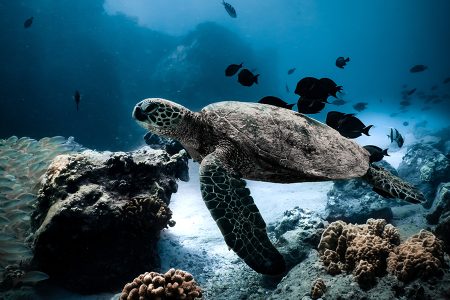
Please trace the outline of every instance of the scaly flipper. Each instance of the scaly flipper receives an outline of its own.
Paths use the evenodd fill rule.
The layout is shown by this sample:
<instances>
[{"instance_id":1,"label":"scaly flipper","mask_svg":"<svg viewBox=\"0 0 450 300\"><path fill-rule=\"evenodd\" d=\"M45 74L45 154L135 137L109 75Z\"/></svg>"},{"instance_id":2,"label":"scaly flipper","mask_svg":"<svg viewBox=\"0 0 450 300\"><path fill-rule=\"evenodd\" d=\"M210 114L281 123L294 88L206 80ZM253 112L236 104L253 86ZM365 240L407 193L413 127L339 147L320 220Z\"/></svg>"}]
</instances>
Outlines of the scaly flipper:
<instances>
[{"instance_id":1,"label":"scaly flipper","mask_svg":"<svg viewBox=\"0 0 450 300\"><path fill-rule=\"evenodd\" d=\"M222 162L228 160L224 151L216 151L206 156L202 161L200 168L200 180L202 197L212 216L216 222L224 238L227 245L237 253L237 255L243 259L247 265L257 272L270 275L277 275L282 274L285 270L285 262L282 256L269 240L266 230L266 225L260 214L258 209L254 203L253 199L250 195L250 191L245 187L246 183L238 174L233 171L227 171Z\"/></svg>"},{"instance_id":2,"label":"scaly flipper","mask_svg":"<svg viewBox=\"0 0 450 300\"><path fill-rule=\"evenodd\" d=\"M373 190L379 194L385 197L389 197L389 196L410 202L415 204L422 203L426 202L424 195L416 188L383 168L372 164L369 169L366 175L362 176L366 181L373 186Z\"/></svg>"}]
</instances>

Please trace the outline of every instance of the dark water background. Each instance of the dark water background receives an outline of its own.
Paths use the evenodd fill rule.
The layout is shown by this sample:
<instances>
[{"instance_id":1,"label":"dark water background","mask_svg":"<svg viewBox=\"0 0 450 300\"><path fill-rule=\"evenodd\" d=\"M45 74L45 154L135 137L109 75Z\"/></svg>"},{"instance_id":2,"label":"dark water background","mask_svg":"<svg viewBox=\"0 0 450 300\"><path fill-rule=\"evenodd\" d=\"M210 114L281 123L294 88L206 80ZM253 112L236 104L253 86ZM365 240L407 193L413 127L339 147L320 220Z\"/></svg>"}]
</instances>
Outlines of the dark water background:
<instances>
[{"instance_id":1,"label":"dark water background","mask_svg":"<svg viewBox=\"0 0 450 300\"><path fill-rule=\"evenodd\" d=\"M16 135L37 138L57 135L72 136L83 145L100 150L127 150L140 144L144 133L131 118L131 110L136 102L147 97L164 97L178 102L196 111L209 103L222 100L256 101L266 95L280 96L288 102L296 102L298 97L292 93L298 80L305 76L330 77L345 88L344 98L352 102L369 102L369 107L358 115L380 127L397 126L407 120L410 124L405 130L414 131L414 124L426 120L430 128L448 127L450 115L450 99L444 97L450 93L450 83L444 85L443 80L450 75L450 0L355 1L267 0L229 1L237 10L238 16L235 20L228 16L219 0L130 0L126 1L112 0L0 0L0 138ZM437 104L427 104L413 95L408 112L393 118L388 115L398 111L403 84L428 94L436 94L445 101ZM260 83L249 88L239 85L234 78L224 77L224 70L228 64L241 62L260 75ZM328 105L322 113L313 116L321 121L329 110L355 112L351 105L337 107ZM335 58L348 55L352 60L343 71L335 66ZM428 65L428 69L420 73L410 73L409 69L416 64ZM82 96L78 113L72 95L78 89ZM31 16L35 18L32 27L25 30L22 23ZM298 70L288 77L287 70L295 66ZM420 111L425 106L431 106L430 110ZM284 91L287 83L291 93Z\"/></svg>"}]
</instances>

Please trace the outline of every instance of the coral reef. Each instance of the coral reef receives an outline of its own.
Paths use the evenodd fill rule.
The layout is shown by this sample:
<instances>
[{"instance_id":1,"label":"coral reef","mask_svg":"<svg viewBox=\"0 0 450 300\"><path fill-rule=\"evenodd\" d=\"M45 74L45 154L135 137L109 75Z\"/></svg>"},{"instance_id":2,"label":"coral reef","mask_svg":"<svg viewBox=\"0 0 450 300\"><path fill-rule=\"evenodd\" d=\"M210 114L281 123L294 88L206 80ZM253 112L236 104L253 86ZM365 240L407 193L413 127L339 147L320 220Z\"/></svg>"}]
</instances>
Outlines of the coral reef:
<instances>
[{"instance_id":1,"label":"coral reef","mask_svg":"<svg viewBox=\"0 0 450 300\"><path fill-rule=\"evenodd\" d=\"M327 195L327 204L325 210L324 218L330 222L341 220L345 222L361 224L365 223L368 218L384 219L389 222L393 216L390 206L402 205L403 203L394 199L388 199L383 197L372 191L372 187L362 179L350 179L352 180L335 181L332 188ZM376 163L397 176L396 170L391 165L384 161Z\"/></svg>"},{"instance_id":2,"label":"coral reef","mask_svg":"<svg viewBox=\"0 0 450 300\"><path fill-rule=\"evenodd\" d=\"M28 263L33 255L27 241L31 231L30 226L30 215L37 197L39 182L53 158L60 154L71 153L80 151L84 149L71 138L67 139L60 136L43 138L38 141L27 137L20 138L13 136L7 139L0 139L0 255L1 274L5 267L5 273L0 275L3 280L2 286L6 288L11 287L11 277L18 272L10 273L16 263L21 265L18 271L26 273Z\"/></svg>"},{"instance_id":3,"label":"coral reef","mask_svg":"<svg viewBox=\"0 0 450 300\"><path fill-rule=\"evenodd\" d=\"M131 283L127 283L123 289L120 300L134 300L157 299L183 299L190 300L200 298L202 297L202 291L195 281L191 274L181 270L171 269L163 275L155 272L147 272L138 276Z\"/></svg>"},{"instance_id":4,"label":"coral reef","mask_svg":"<svg viewBox=\"0 0 450 300\"><path fill-rule=\"evenodd\" d=\"M409 147L398 169L399 176L414 185L422 191L428 200L425 206L428 208L432 205L432 201L435 195L436 189L440 183L450 181L450 160L439 150L428 144L415 144Z\"/></svg>"},{"instance_id":5,"label":"coral reef","mask_svg":"<svg viewBox=\"0 0 450 300\"><path fill-rule=\"evenodd\" d=\"M318 278L313 284L311 288L311 298L314 300L321 298L326 291L326 286L324 281L320 278Z\"/></svg>"},{"instance_id":6,"label":"coral reef","mask_svg":"<svg viewBox=\"0 0 450 300\"><path fill-rule=\"evenodd\" d=\"M395 276L388 273L384 276L379 278L377 284L370 289L364 289L354 282L354 277L346 274L332 275L327 273L322 264L318 263L319 258L317 251L311 250L306 259L289 271L289 272L279 283L276 288L269 296L258 298L249 297L249 299L256 299L281 300L292 299L311 300L311 288L317 278L321 278L325 282L327 287L326 292L321 299L332 300L339 300L348 299L357 300L380 299L404 300L415 299L449 299L450 293L450 272L445 272L444 277L425 281L420 279L410 282L401 282Z\"/></svg>"},{"instance_id":7,"label":"coral reef","mask_svg":"<svg viewBox=\"0 0 450 300\"><path fill-rule=\"evenodd\" d=\"M444 254L442 242L433 235L432 233L422 229L419 233L411 237L391 252L387 260L387 267L388 271L396 275L399 280L407 282L417 278L427 279L433 276L443 275L444 258Z\"/></svg>"},{"instance_id":8,"label":"coral reef","mask_svg":"<svg viewBox=\"0 0 450 300\"><path fill-rule=\"evenodd\" d=\"M285 211L283 216L279 222L269 224L268 229L269 235L274 237L277 241L275 244L277 248L282 254L286 261L287 266L294 266L303 260L307 255L310 249L316 247L320 240L321 235L325 227L324 222L317 213L299 208L298 206L290 210Z\"/></svg>"},{"instance_id":9,"label":"coral reef","mask_svg":"<svg viewBox=\"0 0 450 300\"><path fill-rule=\"evenodd\" d=\"M146 269L154 269L160 266L156 246L160 231L173 223L168 205L171 196L177 189L176 179L187 180L187 158L184 151L172 156L163 151L145 147L133 152L97 152L88 150L75 155L62 155L57 157L49 167L44 177L38 196L36 208L31 217L32 227L35 231L33 244L34 252L34 262L38 267L67 288L85 293L109 290L116 288L127 278Z\"/></svg>"},{"instance_id":10,"label":"coral reef","mask_svg":"<svg viewBox=\"0 0 450 300\"><path fill-rule=\"evenodd\" d=\"M376 278L384 274L386 269L386 260L392 250L401 241L397 229L382 219L369 219L365 225L357 225L347 224L342 221L337 221L330 224L323 233L318 248L322 260L327 269L330 274L337 274L343 272L353 272L355 279L361 286L368 287L375 283Z\"/></svg>"}]
</instances>

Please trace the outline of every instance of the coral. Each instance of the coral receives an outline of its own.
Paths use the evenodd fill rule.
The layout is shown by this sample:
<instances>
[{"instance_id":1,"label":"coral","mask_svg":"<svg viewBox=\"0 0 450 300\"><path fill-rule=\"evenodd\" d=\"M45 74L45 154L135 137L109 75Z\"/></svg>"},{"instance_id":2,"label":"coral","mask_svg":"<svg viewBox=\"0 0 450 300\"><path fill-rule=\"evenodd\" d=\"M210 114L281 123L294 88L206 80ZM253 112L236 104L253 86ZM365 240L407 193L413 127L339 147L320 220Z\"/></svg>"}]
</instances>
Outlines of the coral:
<instances>
[{"instance_id":1,"label":"coral","mask_svg":"<svg viewBox=\"0 0 450 300\"><path fill-rule=\"evenodd\" d=\"M202 296L202 291L195 281L193 277L190 273L180 270L176 270L172 268L164 274L153 272L147 272L140 275L131 282L126 284L123 289L120 300L171 299L184 299L189 300L203 297Z\"/></svg>"},{"instance_id":2,"label":"coral","mask_svg":"<svg viewBox=\"0 0 450 300\"><path fill-rule=\"evenodd\" d=\"M320 241L318 249L322 260L329 274L337 274L341 272L352 272L355 278L361 286L370 286L375 282L375 278L382 275L385 271L386 267L386 260L392 250L400 241L399 234L395 227L386 223L384 219L369 219L365 225L357 225L347 224L342 221L337 221L330 224L325 230Z\"/></svg>"},{"instance_id":3,"label":"coral","mask_svg":"<svg viewBox=\"0 0 450 300\"><path fill-rule=\"evenodd\" d=\"M387 262L387 268L389 272L397 276L399 280L406 282L419 278L425 279L434 276L438 276L443 274L444 258L443 243L430 232L422 229L418 234L414 235L390 253Z\"/></svg>"},{"instance_id":4,"label":"coral","mask_svg":"<svg viewBox=\"0 0 450 300\"><path fill-rule=\"evenodd\" d=\"M322 296L326 291L326 287L325 283L321 278L317 278L313 284L311 288L311 298L314 300L321 298Z\"/></svg>"}]
</instances>

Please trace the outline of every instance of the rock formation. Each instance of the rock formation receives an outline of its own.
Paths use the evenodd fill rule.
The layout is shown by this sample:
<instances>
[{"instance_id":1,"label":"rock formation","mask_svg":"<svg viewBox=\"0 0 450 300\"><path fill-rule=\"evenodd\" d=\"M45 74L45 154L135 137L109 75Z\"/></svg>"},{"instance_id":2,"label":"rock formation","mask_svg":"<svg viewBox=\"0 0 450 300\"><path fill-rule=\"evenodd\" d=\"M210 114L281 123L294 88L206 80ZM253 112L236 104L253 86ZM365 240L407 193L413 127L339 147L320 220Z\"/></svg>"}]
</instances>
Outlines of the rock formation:
<instances>
[{"instance_id":1,"label":"rock formation","mask_svg":"<svg viewBox=\"0 0 450 300\"><path fill-rule=\"evenodd\" d=\"M172 224L171 212L168 206L171 194L177 191L176 179L188 180L186 153L183 151L172 156L161 150L155 150L145 147L131 153L85 151L79 154L58 156L48 168L38 195L36 209L33 213L31 221L34 233L34 263L52 279L58 280L64 287L85 293L89 293L114 289L128 278L146 270L156 270L160 261L155 247L161 230Z\"/></svg>"}]
</instances>

